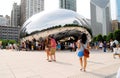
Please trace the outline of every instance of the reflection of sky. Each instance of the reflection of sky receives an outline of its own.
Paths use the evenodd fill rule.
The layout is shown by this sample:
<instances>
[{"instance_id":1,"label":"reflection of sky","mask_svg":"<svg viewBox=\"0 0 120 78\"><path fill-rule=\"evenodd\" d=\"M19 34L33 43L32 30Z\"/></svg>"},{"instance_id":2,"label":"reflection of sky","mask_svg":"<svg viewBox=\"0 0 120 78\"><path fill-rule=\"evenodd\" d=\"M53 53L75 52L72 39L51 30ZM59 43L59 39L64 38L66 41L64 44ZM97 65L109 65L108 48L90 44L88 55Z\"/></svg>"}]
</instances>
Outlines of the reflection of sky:
<instances>
[{"instance_id":1,"label":"reflection of sky","mask_svg":"<svg viewBox=\"0 0 120 78\"><path fill-rule=\"evenodd\" d=\"M25 27L27 32L30 34L30 33L36 31L37 30L41 31L40 30L46 29L50 27L54 26L58 25L56 26L61 25L68 24L72 24L75 20L78 21L79 24L81 25L85 25L86 24L85 20L86 19L82 17L75 12L71 11L72 10L68 10L60 9L62 10L57 10L50 12L44 11L33 16L29 19L27 20L23 26L23 29Z\"/></svg>"}]
</instances>

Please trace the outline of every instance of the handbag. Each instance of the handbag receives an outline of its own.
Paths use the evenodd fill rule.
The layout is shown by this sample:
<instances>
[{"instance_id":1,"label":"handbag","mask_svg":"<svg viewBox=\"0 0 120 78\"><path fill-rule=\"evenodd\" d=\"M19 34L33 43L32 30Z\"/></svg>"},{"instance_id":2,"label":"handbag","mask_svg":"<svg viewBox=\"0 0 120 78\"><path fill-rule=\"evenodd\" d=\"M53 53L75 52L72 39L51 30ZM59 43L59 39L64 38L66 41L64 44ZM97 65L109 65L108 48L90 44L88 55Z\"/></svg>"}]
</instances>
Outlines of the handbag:
<instances>
[{"instance_id":1,"label":"handbag","mask_svg":"<svg viewBox=\"0 0 120 78\"><path fill-rule=\"evenodd\" d=\"M82 45L84 49L84 56L88 58L89 58L89 54L90 54L89 50L84 47L84 45Z\"/></svg>"},{"instance_id":2,"label":"handbag","mask_svg":"<svg viewBox=\"0 0 120 78\"><path fill-rule=\"evenodd\" d=\"M84 48L84 56L88 58L90 53L91 52L87 51L89 50Z\"/></svg>"}]
</instances>

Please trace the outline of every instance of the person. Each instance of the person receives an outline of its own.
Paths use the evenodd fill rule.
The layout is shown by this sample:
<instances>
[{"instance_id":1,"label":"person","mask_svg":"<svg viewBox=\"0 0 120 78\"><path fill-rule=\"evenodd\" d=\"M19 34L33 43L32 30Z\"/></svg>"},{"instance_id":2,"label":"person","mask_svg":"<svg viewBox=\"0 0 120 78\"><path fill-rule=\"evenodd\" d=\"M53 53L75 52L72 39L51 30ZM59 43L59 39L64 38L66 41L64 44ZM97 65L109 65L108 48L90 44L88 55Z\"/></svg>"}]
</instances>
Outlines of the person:
<instances>
[{"instance_id":1,"label":"person","mask_svg":"<svg viewBox=\"0 0 120 78\"><path fill-rule=\"evenodd\" d=\"M110 39L110 47L112 53L113 51L113 41L114 40Z\"/></svg>"},{"instance_id":2,"label":"person","mask_svg":"<svg viewBox=\"0 0 120 78\"><path fill-rule=\"evenodd\" d=\"M99 43L99 49L102 50L103 46L103 44L101 40Z\"/></svg>"},{"instance_id":3,"label":"person","mask_svg":"<svg viewBox=\"0 0 120 78\"><path fill-rule=\"evenodd\" d=\"M120 45L118 44L117 46L113 48L113 57L114 59L116 55L118 55L120 59Z\"/></svg>"},{"instance_id":4,"label":"person","mask_svg":"<svg viewBox=\"0 0 120 78\"><path fill-rule=\"evenodd\" d=\"M51 60L56 61L56 53L55 55L56 49L56 44L57 46L55 39L54 40L53 36L49 36L50 42L50 54ZM52 56L53 56L53 57L52 58Z\"/></svg>"},{"instance_id":5,"label":"person","mask_svg":"<svg viewBox=\"0 0 120 78\"><path fill-rule=\"evenodd\" d=\"M77 46L77 51L76 49L77 53L78 57L79 57L80 65L81 69L80 67L81 72L83 69L84 73L86 70L87 62L87 58L88 57L84 56L84 50L85 48L89 50L89 46L87 38L87 36L84 32L81 36L81 38L78 38L78 40L76 44Z\"/></svg>"},{"instance_id":6,"label":"person","mask_svg":"<svg viewBox=\"0 0 120 78\"><path fill-rule=\"evenodd\" d=\"M107 44L105 40L103 44L104 52L106 52Z\"/></svg>"},{"instance_id":7,"label":"person","mask_svg":"<svg viewBox=\"0 0 120 78\"><path fill-rule=\"evenodd\" d=\"M47 59L49 63L50 62L52 61L49 59L50 51L50 41L48 37L46 37L45 42L45 51L47 55Z\"/></svg>"},{"instance_id":8,"label":"person","mask_svg":"<svg viewBox=\"0 0 120 78\"><path fill-rule=\"evenodd\" d=\"M60 52L61 48L61 44L62 43L58 42L57 47L57 48Z\"/></svg>"}]
</instances>

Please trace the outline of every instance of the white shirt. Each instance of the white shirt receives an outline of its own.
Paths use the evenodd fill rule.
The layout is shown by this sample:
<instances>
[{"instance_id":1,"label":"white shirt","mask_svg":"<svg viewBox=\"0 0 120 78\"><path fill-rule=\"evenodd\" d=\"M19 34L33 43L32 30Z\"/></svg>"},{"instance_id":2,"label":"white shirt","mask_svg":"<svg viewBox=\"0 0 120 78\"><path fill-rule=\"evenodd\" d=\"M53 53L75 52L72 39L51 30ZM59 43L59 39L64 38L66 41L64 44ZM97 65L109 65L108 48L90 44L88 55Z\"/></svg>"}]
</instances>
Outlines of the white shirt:
<instances>
[{"instance_id":1,"label":"white shirt","mask_svg":"<svg viewBox=\"0 0 120 78\"><path fill-rule=\"evenodd\" d=\"M110 43L110 46L112 46L114 42L112 40Z\"/></svg>"}]
</instances>

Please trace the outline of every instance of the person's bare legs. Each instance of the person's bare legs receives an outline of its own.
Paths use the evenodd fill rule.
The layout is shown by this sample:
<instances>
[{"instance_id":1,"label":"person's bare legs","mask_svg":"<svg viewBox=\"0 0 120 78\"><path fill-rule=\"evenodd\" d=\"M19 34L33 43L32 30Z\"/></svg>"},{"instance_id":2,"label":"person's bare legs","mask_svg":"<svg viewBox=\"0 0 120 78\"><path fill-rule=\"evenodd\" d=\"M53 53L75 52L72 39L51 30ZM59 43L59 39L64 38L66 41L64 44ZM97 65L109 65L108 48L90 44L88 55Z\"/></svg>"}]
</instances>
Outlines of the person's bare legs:
<instances>
[{"instance_id":1,"label":"person's bare legs","mask_svg":"<svg viewBox=\"0 0 120 78\"><path fill-rule=\"evenodd\" d=\"M50 62L53 60L51 51L49 51L50 60L47 61Z\"/></svg>"},{"instance_id":2,"label":"person's bare legs","mask_svg":"<svg viewBox=\"0 0 120 78\"><path fill-rule=\"evenodd\" d=\"M56 61L56 57L55 52L53 56L54 56L54 61Z\"/></svg>"},{"instance_id":3,"label":"person's bare legs","mask_svg":"<svg viewBox=\"0 0 120 78\"><path fill-rule=\"evenodd\" d=\"M49 60L49 51L47 51L47 60Z\"/></svg>"},{"instance_id":4,"label":"person's bare legs","mask_svg":"<svg viewBox=\"0 0 120 78\"><path fill-rule=\"evenodd\" d=\"M47 56L47 60L49 60L49 49L47 48L45 48L45 51Z\"/></svg>"},{"instance_id":5,"label":"person's bare legs","mask_svg":"<svg viewBox=\"0 0 120 78\"><path fill-rule=\"evenodd\" d=\"M56 61L56 47L54 50L54 56L53 54L54 58L54 61Z\"/></svg>"},{"instance_id":6,"label":"person's bare legs","mask_svg":"<svg viewBox=\"0 0 120 78\"><path fill-rule=\"evenodd\" d=\"M83 68L83 63L82 58L79 58L80 62L80 66L81 66L80 70L84 69Z\"/></svg>"},{"instance_id":7,"label":"person's bare legs","mask_svg":"<svg viewBox=\"0 0 120 78\"><path fill-rule=\"evenodd\" d=\"M87 61L87 57L84 56L84 71L86 71Z\"/></svg>"}]
</instances>

